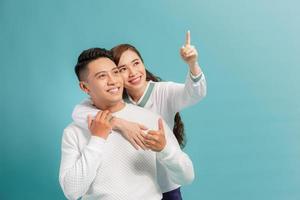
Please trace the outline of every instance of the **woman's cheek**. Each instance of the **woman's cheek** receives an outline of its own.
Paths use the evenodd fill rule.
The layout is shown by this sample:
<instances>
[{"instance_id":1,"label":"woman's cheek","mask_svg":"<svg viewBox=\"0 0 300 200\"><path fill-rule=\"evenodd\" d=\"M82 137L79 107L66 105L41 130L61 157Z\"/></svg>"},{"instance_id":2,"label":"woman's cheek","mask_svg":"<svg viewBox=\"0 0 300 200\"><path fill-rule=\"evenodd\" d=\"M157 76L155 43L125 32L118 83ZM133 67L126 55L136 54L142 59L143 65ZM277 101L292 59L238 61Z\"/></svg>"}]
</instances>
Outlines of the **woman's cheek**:
<instances>
[{"instance_id":1,"label":"woman's cheek","mask_svg":"<svg viewBox=\"0 0 300 200\"><path fill-rule=\"evenodd\" d=\"M128 79L128 73L127 72L123 72L122 74L121 72L121 76L124 82L126 82Z\"/></svg>"}]
</instances>

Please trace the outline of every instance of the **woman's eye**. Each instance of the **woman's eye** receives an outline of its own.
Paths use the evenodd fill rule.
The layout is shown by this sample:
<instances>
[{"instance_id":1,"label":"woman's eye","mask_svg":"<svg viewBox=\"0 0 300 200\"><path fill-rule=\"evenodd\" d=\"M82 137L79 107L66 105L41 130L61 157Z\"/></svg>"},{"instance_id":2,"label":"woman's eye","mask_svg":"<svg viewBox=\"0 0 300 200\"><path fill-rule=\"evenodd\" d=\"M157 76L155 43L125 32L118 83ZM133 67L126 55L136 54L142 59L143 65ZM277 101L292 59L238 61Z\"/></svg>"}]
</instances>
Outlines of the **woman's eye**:
<instances>
[{"instance_id":1,"label":"woman's eye","mask_svg":"<svg viewBox=\"0 0 300 200\"><path fill-rule=\"evenodd\" d=\"M138 65L140 63L138 62L134 62L134 66Z\"/></svg>"},{"instance_id":2,"label":"woman's eye","mask_svg":"<svg viewBox=\"0 0 300 200\"><path fill-rule=\"evenodd\" d=\"M119 69L119 72L123 72L127 70L127 68L123 67Z\"/></svg>"},{"instance_id":3,"label":"woman's eye","mask_svg":"<svg viewBox=\"0 0 300 200\"><path fill-rule=\"evenodd\" d=\"M114 70L114 72L113 70L114 74L118 74L119 72L119 70Z\"/></svg>"}]
</instances>

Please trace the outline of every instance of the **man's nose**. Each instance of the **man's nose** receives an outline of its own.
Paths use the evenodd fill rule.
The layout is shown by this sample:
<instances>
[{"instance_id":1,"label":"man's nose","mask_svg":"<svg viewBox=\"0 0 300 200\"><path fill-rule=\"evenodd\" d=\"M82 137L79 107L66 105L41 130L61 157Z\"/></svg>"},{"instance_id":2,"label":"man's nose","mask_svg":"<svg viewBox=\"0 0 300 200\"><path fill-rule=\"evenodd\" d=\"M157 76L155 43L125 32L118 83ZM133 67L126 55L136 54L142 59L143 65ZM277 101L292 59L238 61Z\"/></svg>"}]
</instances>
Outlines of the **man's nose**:
<instances>
[{"instance_id":1,"label":"man's nose","mask_svg":"<svg viewBox=\"0 0 300 200\"><path fill-rule=\"evenodd\" d=\"M116 77L114 75L110 74L108 76L108 84L115 84L116 82Z\"/></svg>"}]
</instances>

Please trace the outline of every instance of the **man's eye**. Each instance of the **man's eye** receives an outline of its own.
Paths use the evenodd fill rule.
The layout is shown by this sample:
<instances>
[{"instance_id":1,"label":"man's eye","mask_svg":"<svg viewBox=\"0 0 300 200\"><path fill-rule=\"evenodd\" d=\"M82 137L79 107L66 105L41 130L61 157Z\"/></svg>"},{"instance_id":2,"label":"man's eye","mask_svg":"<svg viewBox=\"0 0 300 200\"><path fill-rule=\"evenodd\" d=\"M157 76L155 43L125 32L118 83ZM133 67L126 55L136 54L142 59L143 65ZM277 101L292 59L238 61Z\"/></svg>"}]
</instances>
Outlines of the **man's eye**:
<instances>
[{"instance_id":1,"label":"man's eye","mask_svg":"<svg viewBox=\"0 0 300 200\"><path fill-rule=\"evenodd\" d=\"M97 79L98 77L98 79L106 77L106 75L104 74L99 74L101 75L98 75Z\"/></svg>"},{"instance_id":2,"label":"man's eye","mask_svg":"<svg viewBox=\"0 0 300 200\"><path fill-rule=\"evenodd\" d=\"M114 72L113 70L114 74L118 74L119 72L119 70L114 70Z\"/></svg>"}]
</instances>

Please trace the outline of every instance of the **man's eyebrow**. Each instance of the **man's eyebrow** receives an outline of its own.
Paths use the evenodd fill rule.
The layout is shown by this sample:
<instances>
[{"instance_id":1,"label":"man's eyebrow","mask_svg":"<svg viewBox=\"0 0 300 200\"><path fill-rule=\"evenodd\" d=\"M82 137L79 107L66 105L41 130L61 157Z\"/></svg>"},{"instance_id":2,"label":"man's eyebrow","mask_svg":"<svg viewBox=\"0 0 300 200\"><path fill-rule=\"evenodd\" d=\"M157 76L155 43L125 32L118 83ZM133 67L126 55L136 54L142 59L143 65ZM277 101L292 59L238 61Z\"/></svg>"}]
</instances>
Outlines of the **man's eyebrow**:
<instances>
[{"instance_id":1,"label":"man's eyebrow","mask_svg":"<svg viewBox=\"0 0 300 200\"><path fill-rule=\"evenodd\" d=\"M94 77L95 77L100 74L103 73L108 73L105 71L100 71L96 73L95 72Z\"/></svg>"},{"instance_id":2,"label":"man's eyebrow","mask_svg":"<svg viewBox=\"0 0 300 200\"><path fill-rule=\"evenodd\" d=\"M118 67L114 67L111 71L118 70L119 67L117 66Z\"/></svg>"},{"instance_id":3,"label":"man's eyebrow","mask_svg":"<svg viewBox=\"0 0 300 200\"><path fill-rule=\"evenodd\" d=\"M103 73L109 73L106 71L100 71L94 74L95 77L100 74ZM118 67L115 67L111 69L111 71L118 70Z\"/></svg>"}]
</instances>

